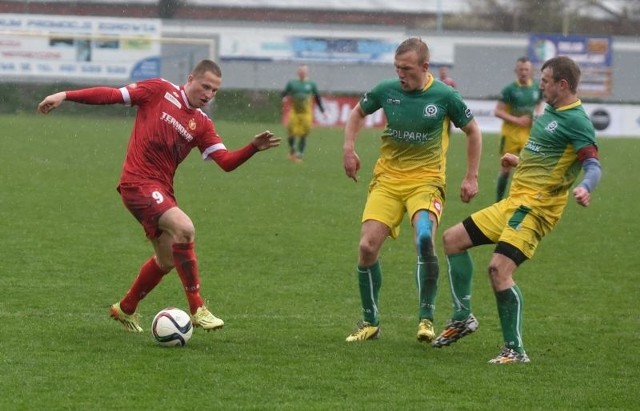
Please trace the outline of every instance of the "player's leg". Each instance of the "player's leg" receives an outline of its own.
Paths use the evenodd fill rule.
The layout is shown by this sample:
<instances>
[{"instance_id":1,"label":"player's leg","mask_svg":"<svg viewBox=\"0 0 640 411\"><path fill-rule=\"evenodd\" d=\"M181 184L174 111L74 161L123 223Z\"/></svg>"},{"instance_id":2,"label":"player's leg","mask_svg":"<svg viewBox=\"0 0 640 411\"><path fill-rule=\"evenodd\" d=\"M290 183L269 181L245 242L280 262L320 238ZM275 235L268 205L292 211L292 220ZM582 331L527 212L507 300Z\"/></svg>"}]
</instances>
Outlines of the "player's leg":
<instances>
[{"instance_id":1,"label":"player's leg","mask_svg":"<svg viewBox=\"0 0 640 411\"><path fill-rule=\"evenodd\" d=\"M200 283L197 259L195 251L195 229L191 220L179 207L174 207L163 213L158 222L159 228L170 235L171 243L167 241L159 242L157 252L159 261L164 262L172 261L183 285L188 302L194 326L199 326L209 330L222 327L224 323L221 319L217 318L208 311L200 294Z\"/></svg>"},{"instance_id":2,"label":"player's leg","mask_svg":"<svg viewBox=\"0 0 640 411\"><path fill-rule=\"evenodd\" d=\"M347 337L347 341L360 341L377 337L380 331L379 322L379 297L382 281L382 273L379 261L379 252L385 240L388 236L395 238L399 235L399 226L402 221L405 211L403 203L395 189L396 185L391 185L375 180L369 184L369 191L362 217L361 233L359 245L359 253L357 271L364 321L354 333Z\"/></svg>"},{"instance_id":3,"label":"player's leg","mask_svg":"<svg viewBox=\"0 0 640 411\"><path fill-rule=\"evenodd\" d=\"M301 116L299 127L297 154L298 159L301 160L303 158L307 143L307 137L311 131L312 119L312 115Z\"/></svg>"},{"instance_id":4,"label":"player's leg","mask_svg":"<svg viewBox=\"0 0 640 411\"><path fill-rule=\"evenodd\" d=\"M287 139L289 150L288 159L292 161L296 158L296 139L295 135L296 131L296 125L298 120L295 113L292 109L289 113L289 118L287 128L288 137Z\"/></svg>"},{"instance_id":5,"label":"player's leg","mask_svg":"<svg viewBox=\"0 0 640 411\"><path fill-rule=\"evenodd\" d=\"M166 274L174 267L172 262L163 264L158 258L156 248L156 254L144 263L128 291L120 301L110 306L110 316L124 325L127 330L140 332L142 329L139 324L136 311L139 302L155 288ZM154 243L157 237L162 237L162 232L158 230L156 222L159 216L175 204L174 199L155 186L143 186L132 187L119 187L118 190L126 207L143 226L147 237Z\"/></svg>"},{"instance_id":6,"label":"player's leg","mask_svg":"<svg viewBox=\"0 0 640 411\"><path fill-rule=\"evenodd\" d=\"M299 136L298 140L297 153L297 157L300 161L304 157L304 153L306 148L307 142L307 134Z\"/></svg>"},{"instance_id":7,"label":"player's leg","mask_svg":"<svg viewBox=\"0 0 640 411\"><path fill-rule=\"evenodd\" d=\"M452 301L453 311L451 319L443 331L434 341L432 345L436 347L447 346L472 333L478 328L479 323L471 311L471 299L473 268L472 260L467 250L475 245L487 244L492 242L478 227L472 218L468 217L463 221L446 230L443 235L443 243L448 265L448 272Z\"/></svg>"},{"instance_id":8,"label":"player's leg","mask_svg":"<svg viewBox=\"0 0 640 411\"><path fill-rule=\"evenodd\" d=\"M418 257L416 272L416 282L418 290L419 306L419 324L417 338L419 341L430 342L435 338L435 332L433 326L435 303L437 292L437 284L439 273L439 265L437 256L435 250L433 238L437 228L437 219L435 215L426 210L420 210L413 215L412 224L414 228L414 235Z\"/></svg>"},{"instance_id":9,"label":"player's leg","mask_svg":"<svg viewBox=\"0 0 640 411\"><path fill-rule=\"evenodd\" d=\"M360 341L377 338L380 332L379 321L379 295L382 283L382 273L378 257L380 249L384 241L389 234L389 228L384 224L375 220L367 220L362 223L359 247L359 255L357 268L358 282L363 316L363 320L358 326L357 330L347 337L348 342Z\"/></svg>"},{"instance_id":10,"label":"player's leg","mask_svg":"<svg viewBox=\"0 0 640 411\"><path fill-rule=\"evenodd\" d=\"M164 276L171 271L174 265L161 267L158 263L155 254L143 264L138 275L129 289L123 298L120 302L121 309L126 313L131 314L135 312L140 301L148 295L161 281Z\"/></svg>"},{"instance_id":11,"label":"player's leg","mask_svg":"<svg viewBox=\"0 0 640 411\"><path fill-rule=\"evenodd\" d=\"M517 362L530 362L523 345L522 335L523 315L524 304L521 291L513 279L514 272L522 263L532 257L540 241L553 227L553 223L549 223L551 216L542 216L538 213L533 213L531 208L520 205L514 205L504 214L508 217L506 223L507 227L517 229L505 229L500 237L489 265L489 276L495 296L505 346L498 356L492 359L489 363L498 364Z\"/></svg>"},{"instance_id":12,"label":"player's leg","mask_svg":"<svg viewBox=\"0 0 640 411\"><path fill-rule=\"evenodd\" d=\"M504 347L498 356L491 360L490 363L499 364L515 362L530 362L524 348L522 338L523 300L522 293L513 280L513 274L518 266L528 258L519 250L511 244L499 242L494 253L489 265L489 275L496 299L498 313L504 340Z\"/></svg>"}]
</instances>

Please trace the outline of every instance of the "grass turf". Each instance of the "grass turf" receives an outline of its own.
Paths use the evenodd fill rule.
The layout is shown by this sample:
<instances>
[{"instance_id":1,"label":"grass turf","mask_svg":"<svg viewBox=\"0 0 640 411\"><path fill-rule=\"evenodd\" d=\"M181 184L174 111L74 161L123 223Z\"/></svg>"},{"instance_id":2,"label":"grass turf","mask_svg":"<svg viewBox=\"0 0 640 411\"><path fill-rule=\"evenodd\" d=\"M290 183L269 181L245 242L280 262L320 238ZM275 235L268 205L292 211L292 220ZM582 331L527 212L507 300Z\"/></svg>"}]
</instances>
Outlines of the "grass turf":
<instances>
[{"instance_id":1,"label":"grass turf","mask_svg":"<svg viewBox=\"0 0 640 411\"><path fill-rule=\"evenodd\" d=\"M160 348L154 343L148 328L155 313L166 306L187 307L177 275L169 275L138 307L146 333L129 334L107 317L107 306L120 298L151 251L140 227L124 208L115 190L132 120L56 114L48 116L1 116L0 191L2 262L0 313L2 324L0 352L0 409L103 409L210 409L241 410L414 409L489 410L514 409L632 409L638 406L635 391L640 374L640 314L637 304L637 205L640 139L600 139L604 176L589 209L570 204L558 227L542 243L534 259L520 267L515 277L525 296L524 337L531 365L491 366L486 361L498 353L501 335L493 296L485 272L492 248L474 248L474 312L482 324L478 332L453 346L437 350L416 343L417 305L413 274L415 259L410 228L405 218L400 239L387 241L382 251L381 340L351 345L343 342L361 315L355 269L360 215L378 146L377 131L364 131L357 144L363 165L357 185L343 175L341 129L314 129L303 165L287 162L285 147L259 154L229 175L192 153L175 176L178 201L195 223L203 293L214 313L227 321L223 331L208 334L199 329L185 348ZM440 231L493 201L498 163L496 135L485 135L479 195L471 204L461 204L457 194L465 164L463 135L455 134L450 148L447 203ZM284 136L283 126L216 122L228 148L238 148L264 127ZM442 257L436 328L440 331L450 314L446 265Z\"/></svg>"}]
</instances>

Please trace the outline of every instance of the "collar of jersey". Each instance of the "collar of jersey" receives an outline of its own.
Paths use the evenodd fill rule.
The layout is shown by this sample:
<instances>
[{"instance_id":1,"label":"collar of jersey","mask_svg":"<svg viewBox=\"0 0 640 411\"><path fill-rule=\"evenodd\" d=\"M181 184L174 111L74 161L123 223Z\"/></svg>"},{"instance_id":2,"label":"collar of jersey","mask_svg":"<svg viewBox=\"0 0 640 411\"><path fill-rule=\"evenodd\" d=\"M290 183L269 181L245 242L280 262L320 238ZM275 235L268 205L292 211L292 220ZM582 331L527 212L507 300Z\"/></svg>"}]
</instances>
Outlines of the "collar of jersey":
<instances>
[{"instance_id":1,"label":"collar of jersey","mask_svg":"<svg viewBox=\"0 0 640 411\"><path fill-rule=\"evenodd\" d=\"M578 106L581 105L581 100L579 99L578 98L575 102L558 108L557 107L556 111L562 111L570 109Z\"/></svg>"},{"instance_id":2,"label":"collar of jersey","mask_svg":"<svg viewBox=\"0 0 640 411\"><path fill-rule=\"evenodd\" d=\"M426 91L429 87L430 88L434 81L434 76L430 74L432 73L427 72L427 82L421 91L422 92Z\"/></svg>"},{"instance_id":3,"label":"collar of jersey","mask_svg":"<svg viewBox=\"0 0 640 411\"><path fill-rule=\"evenodd\" d=\"M195 108L191 106L186 96L184 88L180 88L180 94L184 104L185 104L188 109L192 110L196 109Z\"/></svg>"},{"instance_id":4,"label":"collar of jersey","mask_svg":"<svg viewBox=\"0 0 640 411\"><path fill-rule=\"evenodd\" d=\"M526 85L521 85L516 77L515 84L519 87L528 87L532 86L533 82L533 80L531 79L529 79Z\"/></svg>"}]
</instances>

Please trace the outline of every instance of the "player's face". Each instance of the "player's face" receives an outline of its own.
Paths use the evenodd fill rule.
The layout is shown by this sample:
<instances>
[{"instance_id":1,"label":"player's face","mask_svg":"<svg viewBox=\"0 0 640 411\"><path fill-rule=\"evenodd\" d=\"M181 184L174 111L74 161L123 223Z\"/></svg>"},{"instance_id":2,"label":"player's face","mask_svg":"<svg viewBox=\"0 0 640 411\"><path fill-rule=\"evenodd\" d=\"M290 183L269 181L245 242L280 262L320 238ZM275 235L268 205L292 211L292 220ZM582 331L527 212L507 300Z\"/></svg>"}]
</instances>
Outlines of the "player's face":
<instances>
[{"instance_id":1,"label":"player's face","mask_svg":"<svg viewBox=\"0 0 640 411\"><path fill-rule=\"evenodd\" d=\"M302 80L306 79L308 76L308 67L306 66L299 66L297 72L299 79Z\"/></svg>"},{"instance_id":2,"label":"player's face","mask_svg":"<svg viewBox=\"0 0 640 411\"><path fill-rule=\"evenodd\" d=\"M416 51L410 51L399 55L396 55L394 63L397 75L400 81L401 86L404 91L413 91L422 89L426 84L427 79L426 74L428 71L429 63L418 64L418 57Z\"/></svg>"},{"instance_id":3,"label":"player's face","mask_svg":"<svg viewBox=\"0 0 640 411\"><path fill-rule=\"evenodd\" d=\"M532 66L531 62L518 62L515 69L515 72L519 83L524 85L528 83L531 77L532 73Z\"/></svg>"},{"instance_id":4,"label":"player's face","mask_svg":"<svg viewBox=\"0 0 640 411\"><path fill-rule=\"evenodd\" d=\"M196 76L190 75L185 86L185 92L190 105L197 108L202 108L208 104L215 96L221 85L221 78L209 71L197 75Z\"/></svg>"},{"instance_id":5,"label":"player's face","mask_svg":"<svg viewBox=\"0 0 640 411\"><path fill-rule=\"evenodd\" d=\"M546 103L556 108L556 104L560 100L562 89L562 82L566 80L561 80L556 82L553 78L553 70L547 66L542 72L540 83L540 88Z\"/></svg>"}]
</instances>

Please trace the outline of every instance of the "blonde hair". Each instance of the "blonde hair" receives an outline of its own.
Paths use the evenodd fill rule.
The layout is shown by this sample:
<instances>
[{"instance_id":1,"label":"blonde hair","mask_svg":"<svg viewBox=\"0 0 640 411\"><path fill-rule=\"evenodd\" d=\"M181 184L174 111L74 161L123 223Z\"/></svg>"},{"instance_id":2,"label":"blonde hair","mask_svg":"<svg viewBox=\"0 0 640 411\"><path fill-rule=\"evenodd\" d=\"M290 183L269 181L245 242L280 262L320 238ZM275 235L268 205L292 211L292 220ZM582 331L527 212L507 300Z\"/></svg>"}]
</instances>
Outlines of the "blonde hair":
<instances>
[{"instance_id":1,"label":"blonde hair","mask_svg":"<svg viewBox=\"0 0 640 411\"><path fill-rule=\"evenodd\" d=\"M397 56L411 51L415 51L417 55L418 59L418 64L422 64L428 62L430 57L429 49L427 45L421 38L417 37L412 37L403 41L397 48L395 52L395 56Z\"/></svg>"}]
</instances>

